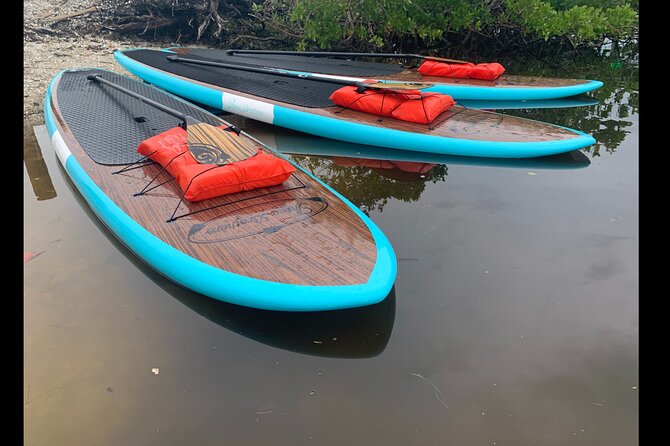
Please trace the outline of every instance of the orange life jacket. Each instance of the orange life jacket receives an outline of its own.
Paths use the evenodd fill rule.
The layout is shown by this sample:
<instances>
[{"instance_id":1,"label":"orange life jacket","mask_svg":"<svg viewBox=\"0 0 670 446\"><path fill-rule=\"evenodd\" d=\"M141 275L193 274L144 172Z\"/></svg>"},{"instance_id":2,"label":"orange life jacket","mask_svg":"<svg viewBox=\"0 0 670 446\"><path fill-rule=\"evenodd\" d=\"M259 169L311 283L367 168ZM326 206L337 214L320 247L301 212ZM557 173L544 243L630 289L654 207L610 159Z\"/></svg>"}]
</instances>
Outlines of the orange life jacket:
<instances>
[{"instance_id":1,"label":"orange life jacket","mask_svg":"<svg viewBox=\"0 0 670 446\"><path fill-rule=\"evenodd\" d=\"M199 164L188 150L186 131L180 127L176 127L145 140L138 146L137 151L163 166L175 178L181 189L185 194L184 198L190 201L199 201L237 192L281 184L296 170L292 165L282 158L265 153L260 148L257 154L244 160L216 167L212 164Z\"/></svg>"},{"instance_id":2,"label":"orange life jacket","mask_svg":"<svg viewBox=\"0 0 670 446\"><path fill-rule=\"evenodd\" d=\"M432 76L458 78L469 78L485 80L495 80L506 70L500 63L481 63L476 65L472 63L462 64L452 64L430 60L425 60L418 69L419 73L425 76Z\"/></svg>"},{"instance_id":3,"label":"orange life jacket","mask_svg":"<svg viewBox=\"0 0 670 446\"><path fill-rule=\"evenodd\" d=\"M429 124L439 115L453 106L455 102L451 96L439 93L422 93L418 90L396 90L368 89L360 94L355 86L347 86L337 90L331 94L330 98L336 105L382 116L391 117L400 120L425 124Z\"/></svg>"}]
</instances>

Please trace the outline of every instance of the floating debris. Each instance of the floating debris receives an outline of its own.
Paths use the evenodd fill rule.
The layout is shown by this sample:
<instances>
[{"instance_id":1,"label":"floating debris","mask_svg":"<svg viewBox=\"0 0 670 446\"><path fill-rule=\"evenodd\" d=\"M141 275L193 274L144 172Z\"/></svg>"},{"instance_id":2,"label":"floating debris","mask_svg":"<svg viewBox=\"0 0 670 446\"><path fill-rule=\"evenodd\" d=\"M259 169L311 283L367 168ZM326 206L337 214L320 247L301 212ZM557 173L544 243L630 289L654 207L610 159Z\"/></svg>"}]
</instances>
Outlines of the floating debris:
<instances>
[{"instance_id":1,"label":"floating debris","mask_svg":"<svg viewBox=\"0 0 670 446\"><path fill-rule=\"evenodd\" d=\"M156 375L160 374L159 373L159 368L152 368L151 372L152 370L152 374L153 373Z\"/></svg>"},{"instance_id":2,"label":"floating debris","mask_svg":"<svg viewBox=\"0 0 670 446\"><path fill-rule=\"evenodd\" d=\"M26 263L31 260L35 258L45 252L46 251L40 251L38 252L25 252L24 255L24 263Z\"/></svg>"},{"instance_id":3,"label":"floating debris","mask_svg":"<svg viewBox=\"0 0 670 446\"><path fill-rule=\"evenodd\" d=\"M436 399L446 408L448 409L449 408L447 404L444 400L444 396L434 383L420 374L416 373L411 373L409 374L417 377L427 382L434 388L435 392Z\"/></svg>"}]
</instances>

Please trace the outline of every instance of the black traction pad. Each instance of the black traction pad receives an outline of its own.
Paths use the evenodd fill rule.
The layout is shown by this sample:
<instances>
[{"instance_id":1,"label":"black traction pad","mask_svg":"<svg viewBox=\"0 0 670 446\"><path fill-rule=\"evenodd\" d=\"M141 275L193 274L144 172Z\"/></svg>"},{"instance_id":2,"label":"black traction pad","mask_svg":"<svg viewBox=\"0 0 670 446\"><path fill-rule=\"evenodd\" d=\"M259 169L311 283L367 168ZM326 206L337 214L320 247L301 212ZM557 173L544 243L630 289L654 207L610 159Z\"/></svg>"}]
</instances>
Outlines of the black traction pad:
<instances>
[{"instance_id":1,"label":"black traction pad","mask_svg":"<svg viewBox=\"0 0 670 446\"><path fill-rule=\"evenodd\" d=\"M405 69L401 64L380 63L357 61L339 58L285 55L237 54L228 55L225 50L202 48L180 48L180 54L194 58L198 57L226 63L242 64L259 67L269 67L297 71L359 77L380 77L393 75L401 72Z\"/></svg>"},{"instance_id":2,"label":"black traction pad","mask_svg":"<svg viewBox=\"0 0 670 446\"><path fill-rule=\"evenodd\" d=\"M56 93L59 112L83 149L96 163L106 165L126 165L140 160L143 156L135 152L140 142L176 126L181 123L179 119L112 88L87 79L88 74L98 73L103 78L169 107L190 115L204 122L214 125L222 124L205 112L156 88L131 78L104 70L89 69L63 72Z\"/></svg>"},{"instance_id":3,"label":"black traction pad","mask_svg":"<svg viewBox=\"0 0 670 446\"><path fill-rule=\"evenodd\" d=\"M173 74L204 83L253 95L272 100L310 108L320 108L334 106L329 96L336 90L344 85L297 78L292 78L270 74L256 73L246 71L176 62L167 60L168 52L155 50L140 49L123 51L124 55L145 65Z\"/></svg>"}]
</instances>

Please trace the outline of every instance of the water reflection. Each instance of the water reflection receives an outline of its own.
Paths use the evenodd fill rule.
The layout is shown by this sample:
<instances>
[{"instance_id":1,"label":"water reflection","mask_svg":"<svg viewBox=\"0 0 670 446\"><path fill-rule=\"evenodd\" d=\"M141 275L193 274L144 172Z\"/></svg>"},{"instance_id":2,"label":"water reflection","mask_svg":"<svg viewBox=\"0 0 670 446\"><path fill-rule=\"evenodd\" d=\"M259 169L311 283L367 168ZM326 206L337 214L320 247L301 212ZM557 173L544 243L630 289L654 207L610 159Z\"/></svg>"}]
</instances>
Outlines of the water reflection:
<instances>
[{"instance_id":1,"label":"water reflection","mask_svg":"<svg viewBox=\"0 0 670 446\"><path fill-rule=\"evenodd\" d=\"M639 80L635 49L631 47L623 50L618 54L611 54L605 57L600 57L593 51L584 51L557 69L552 68L534 58L520 59L507 62L508 70L523 71L526 75L574 78L599 79L605 83L602 87L586 94L599 102L587 107L582 107L555 109L546 109L542 108L506 111L505 113L574 128L591 135L597 140L597 144L583 150L593 156L600 156L602 150L608 153L614 153L630 132L633 125L633 117L639 114Z\"/></svg>"},{"instance_id":2,"label":"water reflection","mask_svg":"<svg viewBox=\"0 0 670 446\"><path fill-rule=\"evenodd\" d=\"M377 356L383 352L389 340L395 320L395 287L382 302L369 306L345 310L301 313L297 312L280 312L254 309L230 304L205 297L188 291L158 276L152 272L149 277L176 299L197 313L214 323L239 334L267 345L286 350L309 355L342 358L365 358Z\"/></svg>"},{"instance_id":3,"label":"water reflection","mask_svg":"<svg viewBox=\"0 0 670 446\"><path fill-rule=\"evenodd\" d=\"M467 165L527 169L580 169L590 165L590 159L579 150L550 156L518 159L501 159L446 155L390 149L380 147L348 143L275 127L258 121L233 115L224 115L226 120L243 129L257 139L291 157L299 165L328 184L360 208L364 213L382 212L390 199L411 202L419 200L427 184L445 182L448 174L448 165Z\"/></svg>"},{"instance_id":4,"label":"water reflection","mask_svg":"<svg viewBox=\"0 0 670 446\"><path fill-rule=\"evenodd\" d=\"M418 201L426 187L426 183L436 183L445 181L447 174L447 166L428 163L379 160L341 157L307 156L293 155L292 159L299 165L325 182L348 199L366 213L373 211L382 212L389 199L393 199L409 202Z\"/></svg>"},{"instance_id":5,"label":"water reflection","mask_svg":"<svg viewBox=\"0 0 670 446\"><path fill-rule=\"evenodd\" d=\"M402 182L408 182L423 181L438 176L437 171L442 170L439 168L447 166L439 166L433 163L411 162L404 161L382 160L348 157L334 156L332 157L323 157L331 160L335 165L343 167L361 167L365 168L387 178Z\"/></svg>"},{"instance_id":6,"label":"water reflection","mask_svg":"<svg viewBox=\"0 0 670 446\"><path fill-rule=\"evenodd\" d=\"M33 128L30 126L24 126L24 162L35 196L38 201L47 200L56 197L57 194L52 182L47 166L45 162Z\"/></svg>"},{"instance_id":7,"label":"water reflection","mask_svg":"<svg viewBox=\"0 0 670 446\"><path fill-rule=\"evenodd\" d=\"M219 301L193 292L183 288L159 274L140 260L107 229L94 214L61 165L58 163L58 168L72 194L87 215L104 236L138 269L167 293L190 309L213 323L246 337L270 346L307 355L340 358L369 358L381 354L385 349L394 327L396 299L394 287L386 298L379 303L364 307L342 310L315 312L285 312L254 309ZM42 126L38 131L47 132Z\"/></svg>"}]
</instances>

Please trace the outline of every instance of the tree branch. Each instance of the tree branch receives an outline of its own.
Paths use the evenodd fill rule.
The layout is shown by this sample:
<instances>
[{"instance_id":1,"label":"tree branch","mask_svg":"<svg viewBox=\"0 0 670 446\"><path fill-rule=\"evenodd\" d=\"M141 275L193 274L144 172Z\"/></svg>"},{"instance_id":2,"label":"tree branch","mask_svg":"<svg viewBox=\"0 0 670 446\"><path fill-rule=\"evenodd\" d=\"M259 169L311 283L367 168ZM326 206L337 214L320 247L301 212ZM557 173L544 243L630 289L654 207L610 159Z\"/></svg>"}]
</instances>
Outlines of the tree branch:
<instances>
[{"instance_id":1,"label":"tree branch","mask_svg":"<svg viewBox=\"0 0 670 446\"><path fill-rule=\"evenodd\" d=\"M87 8L59 16L55 17L50 23L50 27L57 23L73 18L84 15L94 12L98 9L98 5L94 5Z\"/></svg>"}]
</instances>

